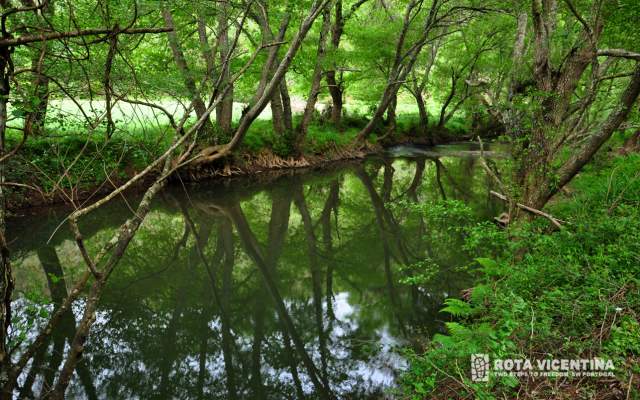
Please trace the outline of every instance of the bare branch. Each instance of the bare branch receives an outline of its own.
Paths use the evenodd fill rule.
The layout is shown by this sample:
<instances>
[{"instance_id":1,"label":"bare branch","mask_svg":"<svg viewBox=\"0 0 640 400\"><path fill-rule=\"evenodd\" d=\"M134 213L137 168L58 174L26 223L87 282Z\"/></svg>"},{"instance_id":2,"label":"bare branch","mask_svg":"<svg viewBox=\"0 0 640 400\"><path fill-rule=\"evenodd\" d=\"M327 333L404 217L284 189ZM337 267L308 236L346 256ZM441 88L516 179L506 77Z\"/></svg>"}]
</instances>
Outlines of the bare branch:
<instances>
[{"instance_id":1,"label":"bare branch","mask_svg":"<svg viewBox=\"0 0 640 400\"><path fill-rule=\"evenodd\" d=\"M597 51L597 56L603 56L623 58L629 59L637 61L640 61L640 53L624 50L626 49L601 49Z\"/></svg>"},{"instance_id":2,"label":"bare branch","mask_svg":"<svg viewBox=\"0 0 640 400\"><path fill-rule=\"evenodd\" d=\"M133 35L148 33L165 33L172 30L161 26L160 28L134 28L114 31L113 29L90 29L65 32L59 32L35 35L27 35L14 38L7 38L0 40L0 48L5 47L10 47L23 45L31 43L79 37L102 35L116 35L118 34Z\"/></svg>"}]
</instances>

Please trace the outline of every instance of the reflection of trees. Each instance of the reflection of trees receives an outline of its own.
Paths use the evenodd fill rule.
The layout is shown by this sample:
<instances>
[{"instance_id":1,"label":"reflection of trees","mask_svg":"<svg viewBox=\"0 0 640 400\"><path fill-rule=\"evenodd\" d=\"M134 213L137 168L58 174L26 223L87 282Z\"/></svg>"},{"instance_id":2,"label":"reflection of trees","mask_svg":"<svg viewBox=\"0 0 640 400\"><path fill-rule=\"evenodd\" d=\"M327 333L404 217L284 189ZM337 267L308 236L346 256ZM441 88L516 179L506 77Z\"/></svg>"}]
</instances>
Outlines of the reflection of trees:
<instances>
[{"instance_id":1,"label":"reflection of trees","mask_svg":"<svg viewBox=\"0 0 640 400\"><path fill-rule=\"evenodd\" d=\"M329 398L329 389L323 385L319 378L320 375L317 368L305 348L304 342L298 333L291 317L287 310L286 306L275 281L255 238L240 206L236 204L225 210L228 214L236 227L239 237L245 250L249 256L254 261L260 272L269 293L274 303L277 313L294 345L296 351L308 373L316 389L322 398Z\"/></svg>"},{"instance_id":2,"label":"reflection of trees","mask_svg":"<svg viewBox=\"0 0 640 400\"><path fill-rule=\"evenodd\" d=\"M395 249L394 258L399 262L405 264L409 264L409 257L398 225L392 214L384 205L384 201L378 194L375 189L372 181L363 168L357 168L355 173L361 181L369 194L375 214L376 223L382 244L384 257L384 272L386 279L386 286L394 309L394 313L398 319L398 323L404 335L407 334L404 321L401 313L397 310L400 306L400 301L395 286L395 282L391 267L391 261L392 253ZM385 166L385 176L383 188L385 198L390 198L392 186L387 184L387 175L386 171L391 169Z\"/></svg>"},{"instance_id":3,"label":"reflection of trees","mask_svg":"<svg viewBox=\"0 0 640 400\"><path fill-rule=\"evenodd\" d=\"M157 398L183 396L190 398L228 398L357 397L365 392L382 390L382 382L367 382L374 370L383 372L388 355L382 344L382 331L394 338L411 335L415 327L425 327L430 333L440 328L437 314L444 296L455 292L462 283L444 265L435 282L419 289L397 283L403 272L398 268L412 263L427 254L436 258L445 244L423 240L434 228L423 219L398 211L391 205L401 197L416 202L445 197L445 188L453 198L475 199L476 183L471 177L465 183L472 198L453 187L471 174L469 164L419 160L406 164L385 160L331 176L314 178L310 182L294 177L283 187L274 187L264 194L244 190L224 195L195 191L186 196L175 193L156 206L152 224L138 234L104 292L93 333L88 344L87 358L78 365L70 393L84 392L86 397L126 397ZM75 316L68 312L68 334L62 323L36 356L22 378L21 397L27 398L51 385L62 361L59 356L75 331ZM63 278L47 280L53 302L66 297L63 272L52 248L41 248L38 253L45 275ZM449 260L458 255L453 247L441 260Z\"/></svg>"},{"instance_id":4,"label":"reflection of trees","mask_svg":"<svg viewBox=\"0 0 640 400\"><path fill-rule=\"evenodd\" d=\"M330 257L333 252L333 239L331 223L331 218L332 212L335 217L337 229L339 196L340 190L340 182L336 179L331 182L328 195L321 213L320 221L322 228L322 237L324 248L326 264L326 304L328 317L329 321L335 320L335 316L333 312L333 275L335 262Z\"/></svg>"},{"instance_id":5,"label":"reflection of trees","mask_svg":"<svg viewBox=\"0 0 640 400\"><path fill-rule=\"evenodd\" d=\"M297 207L302 218L306 239L310 270L311 276L315 322L318 336L322 375L322 383L324 387L329 387L327 371L327 338L324 328L322 300L322 271L318 254L318 245L314 231L311 216L304 197L302 185L297 185L294 190L294 196Z\"/></svg>"},{"instance_id":6,"label":"reflection of trees","mask_svg":"<svg viewBox=\"0 0 640 400\"><path fill-rule=\"evenodd\" d=\"M65 343L71 344L75 334L76 325L75 316L68 310L62 314L55 330L44 339L45 343L37 349L32 363L25 380L19 392L19 398L35 398L34 387L38 375L42 375L42 379L39 383L41 389L39 397L45 397L53 388L54 380L63 360ZM58 309L68 294L64 275L59 258L53 246L44 246L38 249L36 253L46 279L54 310ZM97 398L92 376L84 362L78 362L76 369L76 373L87 397L92 400Z\"/></svg>"}]
</instances>

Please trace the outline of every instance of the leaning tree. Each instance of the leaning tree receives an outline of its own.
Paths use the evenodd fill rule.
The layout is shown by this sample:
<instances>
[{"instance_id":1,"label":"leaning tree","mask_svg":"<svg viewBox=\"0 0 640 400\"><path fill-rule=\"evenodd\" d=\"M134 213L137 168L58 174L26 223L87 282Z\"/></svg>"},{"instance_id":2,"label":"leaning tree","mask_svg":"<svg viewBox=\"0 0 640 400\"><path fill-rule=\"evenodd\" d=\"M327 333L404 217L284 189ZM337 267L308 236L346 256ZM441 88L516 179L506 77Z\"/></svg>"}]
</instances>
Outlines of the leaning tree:
<instances>
[{"instance_id":1,"label":"leaning tree","mask_svg":"<svg viewBox=\"0 0 640 400\"><path fill-rule=\"evenodd\" d=\"M634 42L621 40L617 30L629 28L628 34L633 37L634 28L621 16L639 14L640 8L636 2L597 0L592 2L565 0L560 4L555 0L531 0L528 18L519 15L515 40L513 75L505 121L515 144L514 196L530 207L540 209L581 170L616 131L621 129L632 114L640 92L640 53L607 46L623 44L633 46ZM525 48L526 38L530 38L531 56L527 57ZM530 63L522 62L528 58L532 59Z\"/></svg>"}]
</instances>

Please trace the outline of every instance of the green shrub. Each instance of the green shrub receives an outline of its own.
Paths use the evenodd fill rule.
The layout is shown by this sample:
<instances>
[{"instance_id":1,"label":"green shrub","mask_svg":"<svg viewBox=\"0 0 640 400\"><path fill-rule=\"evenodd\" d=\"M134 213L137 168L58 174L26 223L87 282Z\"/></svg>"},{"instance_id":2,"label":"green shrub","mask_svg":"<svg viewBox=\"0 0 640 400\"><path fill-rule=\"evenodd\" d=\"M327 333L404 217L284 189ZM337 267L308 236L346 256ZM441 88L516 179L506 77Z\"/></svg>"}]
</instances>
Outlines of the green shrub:
<instances>
[{"instance_id":1,"label":"green shrub","mask_svg":"<svg viewBox=\"0 0 640 400\"><path fill-rule=\"evenodd\" d=\"M401 389L407 398L445 397L448 388L480 398L514 398L521 383L515 377L493 379L486 383L471 382L469 358L473 353L488 353L493 358L585 358L600 357L614 361L619 387L626 387L631 373L638 373L637 361L640 354L640 237L640 189L636 177L640 168L640 156L611 159L607 171L591 166L573 183L574 195L551 206L552 213L572 222L565 229L551 234L544 233L537 223L521 225L508 233L482 224L467 230L465 248L477 252L486 247L487 258L477 258L479 277L468 301L449 299L442 311L453 316L456 321L447 324L448 335L435 335L425 351L421 353L409 352L410 367L403 379ZM593 392L608 390L597 378L574 383ZM538 397L556 397L551 388L540 385Z\"/></svg>"}]
</instances>

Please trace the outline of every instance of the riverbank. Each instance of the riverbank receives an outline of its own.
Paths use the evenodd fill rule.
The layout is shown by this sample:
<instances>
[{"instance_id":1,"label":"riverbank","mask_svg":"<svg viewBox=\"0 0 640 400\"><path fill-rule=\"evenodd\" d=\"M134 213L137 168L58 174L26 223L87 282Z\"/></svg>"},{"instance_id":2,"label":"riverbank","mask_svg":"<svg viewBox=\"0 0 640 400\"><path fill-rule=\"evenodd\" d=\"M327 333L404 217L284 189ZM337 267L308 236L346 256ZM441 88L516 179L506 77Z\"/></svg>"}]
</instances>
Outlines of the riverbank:
<instances>
[{"instance_id":1,"label":"riverbank","mask_svg":"<svg viewBox=\"0 0 640 400\"><path fill-rule=\"evenodd\" d=\"M467 229L465 246L477 259L478 271L477 284L465 293L466 300L448 300L443 313L454 316L455 322L447 323L447 335L437 335L421 349L411 352L410 367L403 380L402 393L405 398L461 399L466 398L492 399L496 398L569 399L579 398L602 399L636 399L640 394L640 245L640 155L617 156L610 152L602 155L572 182L570 191L549 205L548 210L555 216L569 222L562 230L549 233L547 221L536 221L502 230L491 224L480 224ZM498 377L490 374L488 382L473 381L471 377L470 355L479 353L488 354L492 365L496 359L562 359L588 359L599 358L612 361L615 369L607 377Z\"/></svg>"},{"instance_id":2,"label":"riverbank","mask_svg":"<svg viewBox=\"0 0 640 400\"><path fill-rule=\"evenodd\" d=\"M156 131L129 137L115 137L105 141L103 136L89 136L76 134L56 135L29 139L17 156L9 160L7 170L8 210L14 212L30 208L66 204L87 203L107 194L139 172L160 155L169 144L166 132ZM286 138L274 134L268 121L260 121L248 134L240 150L225 159L203 167L182 170L171 179L183 181L201 181L207 179L222 179L234 176L256 175L266 171L308 168L321 168L332 162L363 158L370 154L379 153L388 147L405 143L436 145L468 139L470 136L455 128L433 129L422 135L416 135L415 121L410 116L398 119L395 132L376 142L356 143L356 136L365 119L345 119L345 124L340 131L331 126L316 123L309 128L302 156L294 156ZM131 188L132 193L146 187L155 175L151 173Z\"/></svg>"}]
</instances>

